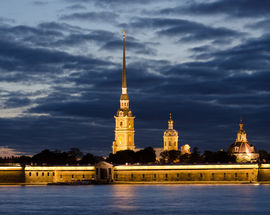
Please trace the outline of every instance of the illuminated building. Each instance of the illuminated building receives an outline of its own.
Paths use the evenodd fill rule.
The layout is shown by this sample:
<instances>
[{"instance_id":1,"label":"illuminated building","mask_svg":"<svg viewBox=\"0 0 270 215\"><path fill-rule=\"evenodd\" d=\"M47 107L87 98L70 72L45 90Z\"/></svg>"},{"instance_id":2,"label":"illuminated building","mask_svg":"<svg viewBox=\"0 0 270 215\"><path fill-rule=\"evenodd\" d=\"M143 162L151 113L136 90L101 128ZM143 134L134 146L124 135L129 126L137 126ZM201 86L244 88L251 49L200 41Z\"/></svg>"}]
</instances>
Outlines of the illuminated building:
<instances>
[{"instance_id":1,"label":"illuminated building","mask_svg":"<svg viewBox=\"0 0 270 215\"><path fill-rule=\"evenodd\" d=\"M182 155L187 154L191 154L190 150L190 146L187 144L183 145L181 147L181 153Z\"/></svg>"},{"instance_id":2,"label":"illuminated building","mask_svg":"<svg viewBox=\"0 0 270 215\"><path fill-rule=\"evenodd\" d=\"M120 108L117 112L115 117L114 115L115 121L115 139L113 143L112 149L114 154L119 151L124 150L133 150L135 149L134 138L134 121L135 117L132 115L132 111L129 107L129 100L127 92L126 73L125 51L125 31L123 30L123 61L122 82L122 93L120 99Z\"/></svg>"},{"instance_id":3,"label":"illuminated building","mask_svg":"<svg viewBox=\"0 0 270 215\"><path fill-rule=\"evenodd\" d=\"M259 155L256 151L255 147L251 144L249 143L247 139L245 130L243 128L243 122L241 119L239 126L240 124L240 128L237 134L237 137L235 143L234 143L228 148L228 152L236 156L236 161L240 163L252 162L256 162L259 157Z\"/></svg>"},{"instance_id":4,"label":"illuminated building","mask_svg":"<svg viewBox=\"0 0 270 215\"><path fill-rule=\"evenodd\" d=\"M164 133L163 140L164 138L164 151L176 150L177 152L178 148L178 132L174 129L173 128L173 121L171 117L171 112L170 114L170 118L168 122L168 128Z\"/></svg>"}]
</instances>

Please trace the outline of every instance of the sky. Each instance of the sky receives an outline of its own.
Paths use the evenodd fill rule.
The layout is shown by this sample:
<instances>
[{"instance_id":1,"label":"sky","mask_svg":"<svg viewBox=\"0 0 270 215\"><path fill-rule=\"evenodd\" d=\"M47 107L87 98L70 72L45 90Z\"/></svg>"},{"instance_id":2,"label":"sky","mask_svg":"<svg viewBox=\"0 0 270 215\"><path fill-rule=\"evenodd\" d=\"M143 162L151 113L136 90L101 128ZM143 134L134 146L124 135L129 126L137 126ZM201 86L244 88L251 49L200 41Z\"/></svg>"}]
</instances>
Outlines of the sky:
<instances>
[{"instance_id":1,"label":"sky","mask_svg":"<svg viewBox=\"0 0 270 215\"><path fill-rule=\"evenodd\" d=\"M244 122L248 140L259 150L264 149L270 151L270 84L270 2L266 0L208 0L166 0L23 0L0 1L0 148L6 151L29 155L37 153L45 149L64 151L76 147L82 151L104 156L111 152L114 138L114 116L118 108L121 91L122 55L122 29L126 30L126 48L127 82L131 110L135 115L135 144L136 148L153 147L163 147L163 133L167 128L167 122L171 111L174 122L174 127L179 133L179 145L189 144L192 148L196 146L201 151L227 149L235 140L241 117Z\"/></svg>"}]
</instances>

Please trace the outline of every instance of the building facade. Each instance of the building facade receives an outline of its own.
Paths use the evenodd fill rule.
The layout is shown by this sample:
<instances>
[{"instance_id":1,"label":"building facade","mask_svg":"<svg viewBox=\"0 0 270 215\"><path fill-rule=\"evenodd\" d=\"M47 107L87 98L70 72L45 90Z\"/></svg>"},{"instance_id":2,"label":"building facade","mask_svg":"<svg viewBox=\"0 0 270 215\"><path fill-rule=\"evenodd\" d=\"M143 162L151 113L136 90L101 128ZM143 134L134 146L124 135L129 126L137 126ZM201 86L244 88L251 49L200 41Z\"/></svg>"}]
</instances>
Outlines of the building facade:
<instances>
[{"instance_id":1,"label":"building facade","mask_svg":"<svg viewBox=\"0 0 270 215\"><path fill-rule=\"evenodd\" d=\"M114 166L105 162L101 162L93 166L37 166L15 167L6 167L0 166L0 185L15 184L24 184L28 185L43 184L80 184L103 183L167 183L198 184L232 184L251 183L270 184L270 164L221 164L211 165L209 164L197 165L122 165Z\"/></svg>"},{"instance_id":2,"label":"building facade","mask_svg":"<svg viewBox=\"0 0 270 215\"><path fill-rule=\"evenodd\" d=\"M127 92L126 71L125 50L125 31L123 30L123 61L122 82L122 93L120 99L120 109L119 109L114 117L115 119L115 139L113 142L112 150L114 154L119 151L124 150L133 150L135 149L134 138L134 132L135 134L134 125L134 121L135 117L134 117L130 108L129 107L129 98Z\"/></svg>"},{"instance_id":3,"label":"building facade","mask_svg":"<svg viewBox=\"0 0 270 215\"><path fill-rule=\"evenodd\" d=\"M236 141L231 145L230 146L227 151L232 154L236 156L236 160L238 163L255 162L259 159L259 155L256 151L255 147L251 144L249 143L247 139L247 135L243 127L244 125L242 120L241 120L239 125L240 127L239 132L238 130Z\"/></svg>"},{"instance_id":4,"label":"building facade","mask_svg":"<svg viewBox=\"0 0 270 215\"><path fill-rule=\"evenodd\" d=\"M173 121L171 117L171 112L170 114L170 118L168 122L168 128L164 133L163 137L164 143L164 151L176 150L177 152L178 148L178 132L174 129L173 128Z\"/></svg>"}]
</instances>

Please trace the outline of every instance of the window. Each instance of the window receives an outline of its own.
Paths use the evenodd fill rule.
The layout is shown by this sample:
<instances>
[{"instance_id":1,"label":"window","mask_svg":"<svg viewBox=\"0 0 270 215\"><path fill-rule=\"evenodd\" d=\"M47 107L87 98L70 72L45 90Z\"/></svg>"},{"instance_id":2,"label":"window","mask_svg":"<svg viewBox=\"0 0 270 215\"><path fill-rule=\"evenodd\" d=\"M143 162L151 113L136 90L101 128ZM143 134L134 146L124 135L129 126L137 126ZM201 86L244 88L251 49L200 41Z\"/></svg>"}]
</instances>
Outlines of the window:
<instances>
[{"instance_id":1,"label":"window","mask_svg":"<svg viewBox=\"0 0 270 215\"><path fill-rule=\"evenodd\" d=\"M145 174L142 174L142 178L144 181L145 177Z\"/></svg>"},{"instance_id":2,"label":"window","mask_svg":"<svg viewBox=\"0 0 270 215\"><path fill-rule=\"evenodd\" d=\"M156 174L153 175L153 180L156 180Z\"/></svg>"},{"instance_id":3,"label":"window","mask_svg":"<svg viewBox=\"0 0 270 215\"><path fill-rule=\"evenodd\" d=\"M204 179L203 178L203 174L201 172L200 174L200 180Z\"/></svg>"},{"instance_id":4,"label":"window","mask_svg":"<svg viewBox=\"0 0 270 215\"><path fill-rule=\"evenodd\" d=\"M72 173L72 181L74 179L74 175Z\"/></svg>"},{"instance_id":5,"label":"window","mask_svg":"<svg viewBox=\"0 0 270 215\"><path fill-rule=\"evenodd\" d=\"M178 172L177 174L177 179L181 178L180 177L180 174Z\"/></svg>"},{"instance_id":6,"label":"window","mask_svg":"<svg viewBox=\"0 0 270 215\"><path fill-rule=\"evenodd\" d=\"M246 175L247 179L249 176L249 174L247 172Z\"/></svg>"},{"instance_id":7,"label":"window","mask_svg":"<svg viewBox=\"0 0 270 215\"><path fill-rule=\"evenodd\" d=\"M188 174L188 180L192 179L191 178L191 174L189 172Z\"/></svg>"},{"instance_id":8,"label":"window","mask_svg":"<svg viewBox=\"0 0 270 215\"><path fill-rule=\"evenodd\" d=\"M226 180L226 173L224 173L224 180Z\"/></svg>"},{"instance_id":9,"label":"window","mask_svg":"<svg viewBox=\"0 0 270 215\"><path fill-rule=\"evenodd\" d=\"M131 180L135 179L134 178L134 175L132 173L131 175Z\"/></svg>"},{"instance_id":10,"label":"window","mask_svg":"<svg viewBox=\"0 0 270 215\"><path fill-rule=\"evenodd\" d=\"M44 176L44 172L42 172L42 176Z\"/></svg>"},{"instance_id":11,"label":"window","mask_svg":"<svg viewBox=\"0 0 270 215\"><path fill-rule=\"evenodd\" d=\"M31 172L29 172L29 176L31 176Z\"/></svg>"},{"instance_id":12,"label":"window","mask_svg":"<svg viewBox=\"0 0 270 215\"><path fill-rule=\"evenodd\" d=\"M123 122L120 122L120 127L122 127L123 126Z\"/></svg>"},{"instance_id":13,"label":"window","mask_svg":"<svg viewBox=\"0 0 270 215\"><path fill-rule=\"evenodd\" d=\"M165 180L168 180L168 174L165 174Z\"/></svg>"},{"instance_id":14,"label":"window","mask_svg":"<svg viewBox=\"0 0 270 215\"><path fill-rule=\"evenodd\" d=\"M82 175L82 179L85 179L85 175Z\"/></svg>"},{"instance_id":15,"label":"window","mask_svg":"<svg viewBox=\"0 0 270 215\"><path fill-rule=\"evenodd\" d=\"M47 175L48 176L51 174L48 172Z\"/></svg>"},{"instance_id":16,"label":"window","mask_svg":"<svg viewBox=\"0 0 270 215\"><path fill-rule=\"evenodd\" d=\"M38 176L38 172L36 172L36 176Z\"/></svg>"},{"instance_id":17,"label":"window","mask_svg":"<svg viewBox=\"0 0 270 215\"><path fill-rule=\"evenodd\" d=\"M114 176L116 181L117 179L118 181L118 174L116 174Z\"/></svg>"},{"instance_id":18,"label":"window","mask_svg":"<svg viewBox=\"0 0 270 215\"><path fill-rule=\"evenodd\" d=\"M62 173L60 176L60 179L62 179Z\"/></svg>"},{"instance_id":19,"label":"window","mask_svg":"<svg viewBox=\"0 0 270 215\"><path fill-rule=\"evenodd\" d=\"M238 176L236 172L235 175L236 180Z\"/></svg>"},{"instance_id":20,"label":"window","mask_svg":"<svg viewBox=\"0 0 270 215\"><path fill-rule=\"evenodd\" d=\"M215 179L215 175L216 174L212 173L211 178L211 180L214 180Z\"/></svg>"},{"instance_id":21,"label":"window","mask_svg":"<svg viewBox=\"0 0 270 215\"><path fill-rule=\"evenodd\" d=\"M55 173L53 171L53 176L55 176Z\"/></svg>"}]
</instances>

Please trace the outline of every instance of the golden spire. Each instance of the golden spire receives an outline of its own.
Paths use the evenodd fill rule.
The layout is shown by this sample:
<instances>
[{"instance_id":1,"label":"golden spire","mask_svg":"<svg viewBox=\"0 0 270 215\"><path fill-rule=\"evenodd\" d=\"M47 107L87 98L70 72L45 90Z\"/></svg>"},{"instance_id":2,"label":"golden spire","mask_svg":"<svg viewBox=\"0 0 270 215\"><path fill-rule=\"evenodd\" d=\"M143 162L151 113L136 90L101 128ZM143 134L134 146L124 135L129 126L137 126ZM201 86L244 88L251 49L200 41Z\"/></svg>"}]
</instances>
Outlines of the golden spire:
<instances>
[{"instance_id":1,"label":"golden spire","mask_svg":"<svg viewBox=\"0 0 270 215\"><path fill-rule=\"evenodd\" d=\"M171 117L171 113L170 112L170 117L168 123L168 129L173 129L173 121Z\"/></svg>"},{"instance_id":2,"label":"golden spire","mask_svg":"<svg viewBox=\"0 0 270 215\"><path fill-rule=\"evenodd\" d=\"M122 30L123 36L123 63L122 80L122 93L120 99L120 108L123 109L129 109L129 99L127 94L127 90L126 75L126 68L125 51L125 32L126 31Z\"/></svg>"},{"instance_id":3,"label":"golden spire","mask_svg":"<svg viewBox=\"0 0 270 215\"><path fill-rule=\"evenodd\" d=\"M127 93L124 89L128 88L127 87L126 80L126 67L125 52L125 33L124 29L122 30L123 36L123 65L122 80L122 94L127 94Z\"/></svg>"},{"instance_id":4,"label":"golden spire","mask_svg":"<svg viewBox=\"0 0 270 215\"><path fill-rule=\"evenodd\" d=\"M239 127L240 125L240 130L243 130L243 122L242 118L240 118L240 122Z\"/></svg>"}]
</instances>

